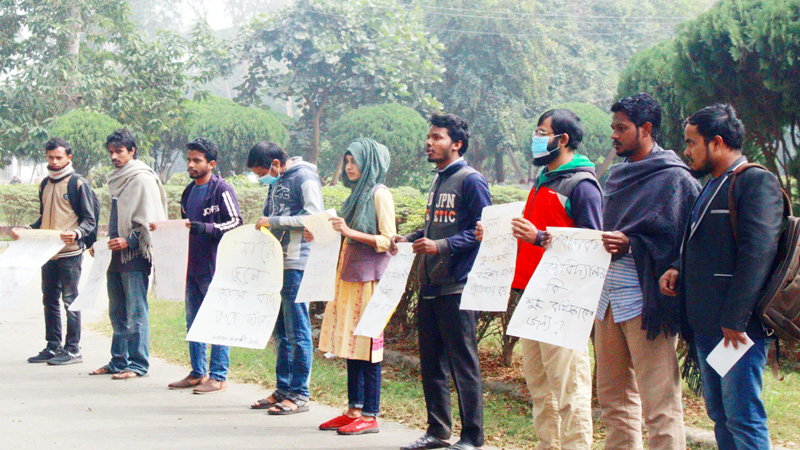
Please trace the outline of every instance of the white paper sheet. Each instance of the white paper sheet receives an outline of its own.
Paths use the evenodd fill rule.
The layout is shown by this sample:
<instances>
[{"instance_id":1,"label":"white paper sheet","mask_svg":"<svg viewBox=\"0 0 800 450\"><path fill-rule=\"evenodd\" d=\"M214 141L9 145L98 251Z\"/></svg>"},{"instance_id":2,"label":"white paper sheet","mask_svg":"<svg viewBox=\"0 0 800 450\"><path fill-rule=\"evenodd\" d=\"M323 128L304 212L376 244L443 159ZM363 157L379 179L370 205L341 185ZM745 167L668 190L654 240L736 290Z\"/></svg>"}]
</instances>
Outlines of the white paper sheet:
<instances>
[{"instance_id":1,"label":"white paper sheet","mask_svg":"<svg viewBox=\"0 0 800 450\"><path fill-rule=\"evenodd\" d=\"M707 357L707 363L723 378L730 370L744 355L747 350L755 344L749 337L745 335L747 340L746 344L738 343L738 349L734 349L733 344L729 343L727 349L724 345L724 340L723 338Z\"/></svg>"},{"instance_id":2,"label":"white paper sheet","mask_svg":"<svg viewBox=\"0 0 800 450\"><path fill-rule=\"evenodd\" d=\"M12 242L0 256L0 309L16 309L24 298L29 285L45 263L62 249L65 244L60 237L61 231L55 230L16 230L21 239Z\"/></svg>"},{"instance_id":3,"label":"white paper sheet","mask_svg":"<svg viewBox=\"0 0 800 450\"><path fill-rule=\"evenodd\" d=\"M551 245L544 253L519 302L509 324L507 334L585 352L611 257L602 244L601 231L573 228L553 228L547 228L552 236Z\"/></svg>"},{"instance_id":4,"label":"white paper sheet","mask_svg":"<svg viewBox=\"0 0 800 450\"><path fill-rule=\"evenodd\" d=\"M82 273L81 278L85 281L79 290L79 295L69 307L69 311L79 311L93 307L99 298L107 298L107 278L106 273L112 258L112 252L108 247L109 238L103 238L95 242L94 247L94 257L92 258L87 251L83 257L93 259L91 269L87 272Z\"/></svg>"},{"instance_id":5,"label":"white paper sheet","mask_svg":"<svg viewBox=\"0 0 800 450\"><path fill-rule=\"evenodd\" d=\"M266 347L273 330L281 304L280 293L283 281L283 257L281 245L269 231L260 232L252 224L239 227L226 233L219 244L217 256L216 270L207 294L185 340L213 344L262 349Z\"/></svg>"},{"instance_id":6,"label":"white paper sheet","mask_svg":"<svg viewBox=\"0 0 800 450\"><path fill-rule=\"evenodd\" d=\"M170 220L166 221L155 222L156 230L151 233L155 296L159 298L176 301L184 301L188 261L189 241L189 229L186 225L186 220Z\"/></svg>"},{"instance_id":7,"label":"white paper sheet","mask_svg":"<svg viewBox=\"0 0 800 450\"><path fill-rule=\"evenodd\" d=\"M383 275L377 285L369 302L363 312L360 320L354 331L354 334L376 338L380 336L400 301L404 292L411 267L416 256L412 251L412 243L397 243L398 253L391 258Z\"/></svg>"},{"instance_id":8,"label":"white paper sheet","mask_svg":"<svg viewBox=\"0 0 800 450\"><path fill-rule=\"evenodd\" d=\"M524 207L524 202L511 203L484 207L481 218L484 234L474 265L468 276L467 282L463 291L460 309L478 311L506 311L512 282L514 277L517 253L518 241L513 236L511 226L512 218L519 217Z\"/></svg>"},{"instance_id":9,"label":"white paper sheet","mask_svg":"<svg viewBox=\"0 0 800 450\"><path fill-rule=\"evenodd\" d=\"M336 274L341 244L341 235L333 229L329 219L336 216L335 210L329 209L321 213L303 218L303 223L315 238L311 241L309 255L296 298L296 303L306 303L314 301L333 301L335 296Z\"/></svg>"}]
</instances>

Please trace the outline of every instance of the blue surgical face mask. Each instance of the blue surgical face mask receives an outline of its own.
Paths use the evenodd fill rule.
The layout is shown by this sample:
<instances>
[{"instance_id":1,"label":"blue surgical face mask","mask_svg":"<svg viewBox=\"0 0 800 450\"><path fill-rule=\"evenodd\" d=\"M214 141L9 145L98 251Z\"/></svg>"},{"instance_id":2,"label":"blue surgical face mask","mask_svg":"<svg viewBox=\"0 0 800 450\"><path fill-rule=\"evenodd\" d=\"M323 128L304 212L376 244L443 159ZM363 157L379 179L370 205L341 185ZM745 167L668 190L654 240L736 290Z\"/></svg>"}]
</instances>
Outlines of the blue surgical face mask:
<instances>
[{"instance_id":1,"label":"blue surgical face mask","mask_svg":"<svg viewBox=\"0 0 800 450\"><path fill-rule=\"evenodd\" d=\"M262 184L267 185L271 185L275 183L278 179L278 177L275 177L268 173L263 176L259 177L258 181Z\"/></svg>"},{"instance_id":2,"label":"blue surgical face mask","mask_svg":"<svg viewBox=\"0 0 800 450\"><path fill-rule=\"evenodd\" d=\"M550 136L543 136L539 137L535 135L532 139L531 150L533 158L544 156L550 153L548 149L548 145L551 138Z\"/></svg>"}]
</instances>

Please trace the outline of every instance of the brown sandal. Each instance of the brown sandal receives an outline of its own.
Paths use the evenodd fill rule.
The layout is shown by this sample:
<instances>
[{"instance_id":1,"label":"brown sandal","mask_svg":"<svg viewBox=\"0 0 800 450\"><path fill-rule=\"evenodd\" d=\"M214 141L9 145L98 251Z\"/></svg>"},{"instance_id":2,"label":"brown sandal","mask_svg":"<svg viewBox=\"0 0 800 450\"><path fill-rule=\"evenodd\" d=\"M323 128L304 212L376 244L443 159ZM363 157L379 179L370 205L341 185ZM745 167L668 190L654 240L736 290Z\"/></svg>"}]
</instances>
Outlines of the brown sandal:
<instances>
[{"instance_id":1,"label":"brown sandal","mask_svg":"<svg viewBox=\"0 0 800 450\"><path fill-rule=\"evenodd\" d=\"M104 366L100 368L93 371L89 372L89 375L112 375L113 373L109 367L108 366Z\"/></svg>"},{"instance_id":2,"label":"brown sandal","mask_svg":"<svg viewBox=\"0 0 800 450\"><path fill-rule=\"evenodd\" d=\"M114 380L126 380L144 376L132 371L122 371L124 372L117 373L112 375L111 379Z\"/></svg>"}]
</instances>

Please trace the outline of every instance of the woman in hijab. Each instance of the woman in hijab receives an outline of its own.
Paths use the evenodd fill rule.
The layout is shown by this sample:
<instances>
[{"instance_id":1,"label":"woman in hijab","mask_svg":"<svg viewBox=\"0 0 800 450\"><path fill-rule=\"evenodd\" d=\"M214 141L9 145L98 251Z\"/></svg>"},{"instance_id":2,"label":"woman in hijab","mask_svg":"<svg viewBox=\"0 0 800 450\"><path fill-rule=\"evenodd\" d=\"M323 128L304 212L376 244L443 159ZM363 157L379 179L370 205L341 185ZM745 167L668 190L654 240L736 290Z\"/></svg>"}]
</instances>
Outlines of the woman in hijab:
<instances>
[{"instance_id":1,"label":"woman in hijab","mask_svg":"<svg viewBox=\"0 0 800 450\"><path fill-rule=\"evenodd\" d=\"M388 252L392 236L396 234L394 203L391 193L383 184L390 162L390 156L387 148L371 139L363 138L352 142L345 152L342 180L352 191L339 212L339 216L330 219L334 228L345 238L339 262L335 300L327 304L318 345L321 350L347 359L349 408L345 413L320 425L320 430L337 430L338 434L351 435L379 432L377 418L379 409L381 374L381 363L383 356L383 336L373 339L353 333L391 256ZM306 230L306 237L314 238Z\"/></svg>"}]
</instances>

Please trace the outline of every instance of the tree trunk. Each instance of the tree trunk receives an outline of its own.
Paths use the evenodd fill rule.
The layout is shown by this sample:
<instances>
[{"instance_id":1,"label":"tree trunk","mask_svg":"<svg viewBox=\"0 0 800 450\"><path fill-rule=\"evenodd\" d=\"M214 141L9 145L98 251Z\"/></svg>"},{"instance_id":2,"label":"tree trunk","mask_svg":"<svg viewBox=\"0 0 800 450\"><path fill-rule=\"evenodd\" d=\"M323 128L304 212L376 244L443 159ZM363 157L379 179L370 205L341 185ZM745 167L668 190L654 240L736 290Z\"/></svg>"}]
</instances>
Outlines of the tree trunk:
<instances>
[{"instance_id":1,"label":"tree trunk","mask_svg":"<svg viewBox=\"0 0 800 450\"><path fill-rule=\"evenodd\" d=\"M320 123L322 108L315 105L312 108L312 118L313 130L311 146L311 153L309 159L309 163L316 164L319 156L320 144L321 131L320 127Z\"/></svg>"},{"instance_id":2,"label":"tree trunk","mask_svg":"<svg viewBox=\"0 0 800 450\"><path fill-rule=\"evenodd\" d=\"M614 159L616 155L616 150L612 147L607 154L603 164L600 168L597 173L597 178L600 179L605 172L610 166Z\"/></svg>"},{"instance_id":3,"label":"tree trunk","mask_svg":"<svg viewBox=\"0 0 800 450\"><path fill-rule=\"evenodd\" d=\"M494 155L495 177L495 182L499 183L503 183L505 180L504 162L503 158L505 153L500 149L494 146Z\"/></svg>"},{"instance_id":4,"label":"tree trunk","mask_svg":"<svg viewBox=\"0 0 800 450\"><path fill-rule=\"evenodd\" d=\"M340 175L342 170L344 158L340 158L336 168L331 178L331 180L329 184L330 186L334 186L338 183Z\"/></svg>"},{"instance_id":5,"label":"tree trunk","mask_svg":"<svg viewBox=\"0 0 800 450\"><path fill-rule=\"evenodd\" d=\"M509 148L505 148L504 151L508 156L513 168L519 183L523 183L526 181L519 164L514 157L513 152Z\"/></svg>"}]
</instances>

